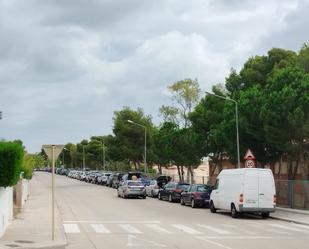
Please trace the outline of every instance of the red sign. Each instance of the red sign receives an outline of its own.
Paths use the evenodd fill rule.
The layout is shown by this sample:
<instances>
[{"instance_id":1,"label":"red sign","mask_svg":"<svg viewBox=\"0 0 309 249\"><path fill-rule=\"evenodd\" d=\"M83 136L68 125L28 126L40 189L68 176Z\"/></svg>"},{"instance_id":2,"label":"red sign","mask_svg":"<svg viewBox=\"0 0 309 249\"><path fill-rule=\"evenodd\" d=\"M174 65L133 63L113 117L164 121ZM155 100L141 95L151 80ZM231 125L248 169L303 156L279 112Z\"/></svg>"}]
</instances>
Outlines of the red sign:
<instances>
[{"instance_id":1,"label":"red sign","mask_svg":"<svg viewBox=\"0 0 309 249\"><path fill-rule=\"evenodd\" d=\"M244 158L245 160L245 164L244 162L245 168L255 168L256 166L256 161L254 156L251 150L249 149L248 149Z\"/></svg>"}]
</instances>

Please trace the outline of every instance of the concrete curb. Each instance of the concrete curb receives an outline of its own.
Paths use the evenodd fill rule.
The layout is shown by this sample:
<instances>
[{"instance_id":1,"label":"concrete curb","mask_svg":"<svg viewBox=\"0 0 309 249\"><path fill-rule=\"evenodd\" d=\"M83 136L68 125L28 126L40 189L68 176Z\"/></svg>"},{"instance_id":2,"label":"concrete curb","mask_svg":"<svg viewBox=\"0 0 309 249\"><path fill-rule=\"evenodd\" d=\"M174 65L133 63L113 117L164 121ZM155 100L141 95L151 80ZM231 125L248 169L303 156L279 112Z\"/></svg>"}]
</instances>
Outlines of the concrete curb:
<instances>
[{"instance_id":1,"label":"concrete curb","mask_svg":"<svg viewBox=\"0 0 309 249\"><path fill-rule=\"evenodd\" d=\"M66 243L62 242L49 242L31 243L25 243L6 241L8 242L2 241L0 245L0 249L10 249L14 248L27 249L65 249L67 245Z\"/></svg>"},{"instance_id":2,"label":"concrete curb","mask_svg":"<svg viewBox=\"0 0 309 249\"><path fill-rule=\"evenodd\" d=\"M308 211L306 210L290 209L277 207L276 206L276 210L278 210L284 212L296 213L298 214L309 215L309 209Z\"/></svg>"},{"instance_id":3,"label":"concrete curb","mask_svg":"<svg viewBox=\"0 0 309 249\"><path fill-rule=\"evenodd\" d=\"M278 220L280 220L293 223L298 224L309 226L309 223L297 220L286 218L271 216L270 217L270 218Z\"/></svg>"}]
</instances>

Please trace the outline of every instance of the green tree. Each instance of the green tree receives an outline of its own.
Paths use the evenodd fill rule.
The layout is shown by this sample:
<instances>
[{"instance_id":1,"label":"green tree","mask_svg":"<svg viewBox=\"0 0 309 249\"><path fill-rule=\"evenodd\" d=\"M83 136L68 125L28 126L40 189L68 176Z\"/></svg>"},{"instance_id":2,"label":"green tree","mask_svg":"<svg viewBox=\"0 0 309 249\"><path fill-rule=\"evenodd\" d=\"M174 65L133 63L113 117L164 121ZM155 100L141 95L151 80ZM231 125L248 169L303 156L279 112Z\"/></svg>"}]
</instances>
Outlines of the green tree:
<instances>
[{"instance_id":1,"label":"green tree","mask_svg":"<svg viewBox=\"0 0 309 249\"><path fill-rule=\"evenodd\" d=\"M130 107L125 107L120 111L114 112L114 126L113 131L115 135L116 139L116 143L119 145L118 149L121 153L123 158L133 163L136 170L140 168L141 163L143 162L144 150L144 129L128 122L128 120L132 120L134 122L142 125L146 127L147 133L147 153L151 149L152 143L153 123L152 125L151 117L144 114L143 110L139 107L136 111L129 108Z\"/></svg>"}]
</instances>

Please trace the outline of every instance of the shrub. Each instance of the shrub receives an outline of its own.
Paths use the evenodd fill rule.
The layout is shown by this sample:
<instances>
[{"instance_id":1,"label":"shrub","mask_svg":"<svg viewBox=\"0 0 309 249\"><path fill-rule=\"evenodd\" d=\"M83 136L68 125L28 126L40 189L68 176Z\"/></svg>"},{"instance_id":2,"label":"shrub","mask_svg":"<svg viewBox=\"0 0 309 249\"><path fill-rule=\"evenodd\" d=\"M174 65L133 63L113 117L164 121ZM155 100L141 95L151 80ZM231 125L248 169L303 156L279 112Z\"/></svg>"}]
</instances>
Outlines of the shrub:
<instances>
[{"instance_id":1,"label":"shrub","mask_svg":"<svg viewBox=\"0 0 309 249\"><path fill-rule=\"evenodd\" d=\"M21 169L23 173L23 178L30 180L32 178L33 170L35 166L35 155L33 155L25 153L23 158L22 167Z\"/></svg>"},{"instance_id":2,"label":"shrub","mask_svg":"<svg viewBox=\"0 0 309 249\"><path fill-rule=\"evenodd\" d=\"M0 142L0 187L6 187L15 185L18 181L20 177L21 167L22 162L23 158L23 148L21 144L13 142Z\"/></svg>"}]
</instances>

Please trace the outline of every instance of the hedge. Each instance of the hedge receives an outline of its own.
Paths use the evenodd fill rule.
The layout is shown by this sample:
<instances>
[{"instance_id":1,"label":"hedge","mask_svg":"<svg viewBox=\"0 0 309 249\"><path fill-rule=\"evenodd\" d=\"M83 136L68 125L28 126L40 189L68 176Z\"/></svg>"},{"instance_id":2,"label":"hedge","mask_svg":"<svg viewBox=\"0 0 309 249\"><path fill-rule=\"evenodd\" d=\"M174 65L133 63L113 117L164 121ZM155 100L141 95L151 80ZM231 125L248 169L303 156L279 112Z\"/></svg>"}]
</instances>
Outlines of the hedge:
<instances>
[{"instance_id":1,"label":"hedge","mask_svg":"<svg viewBox=\"0 0 309 249\"><path fill-rule=\"evenodd\" d=\"M0 142L0 187L4 187L13 186L17 183L20 177L21 167L23 159L23 155L24 153L22 145L18 143L12 142Z\"/></svg>"}]
</instances>

